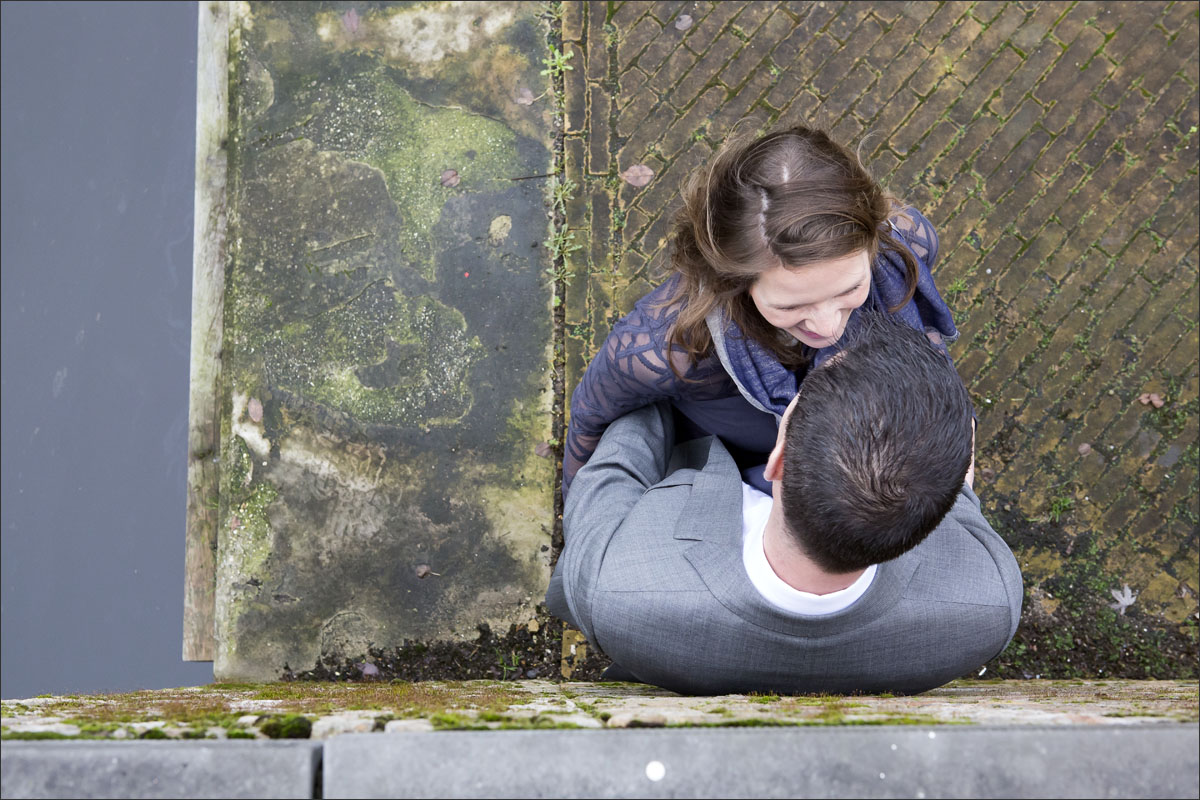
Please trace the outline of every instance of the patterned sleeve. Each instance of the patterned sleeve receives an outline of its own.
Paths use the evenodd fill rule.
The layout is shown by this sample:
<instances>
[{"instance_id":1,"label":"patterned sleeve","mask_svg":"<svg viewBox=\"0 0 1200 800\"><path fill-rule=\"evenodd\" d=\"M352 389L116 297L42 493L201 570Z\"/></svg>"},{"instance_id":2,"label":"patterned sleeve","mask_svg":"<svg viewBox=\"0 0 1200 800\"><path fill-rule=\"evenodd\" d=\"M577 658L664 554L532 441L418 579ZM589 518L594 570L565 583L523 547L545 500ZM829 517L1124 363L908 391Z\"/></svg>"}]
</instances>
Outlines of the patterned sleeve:
<instances>
[{"instance_id":1,"label":"patterned sleeve","mask_svg":"<svg viewBox=\"0 0 1200 800\"><path fill-rule=\"evenodd\" d=\"M932 271L939 253L939 240L931 222L915 209L907 208L906 213L891 220L893 228L917 260L919 276L915 293L909 303L894 313L916 329L923 330L932 341L944 350L946 345L959 337L952 313L940 294L933 280ZM904 296L906 270L903 260L895 253L883 253L877 263L881 274L877 275L877 287L880 291L881 306L891 307Z\"/></svg>"},{"instance_id":2,"label":"patterned sleeve","mask_svg":"<svg viewBox=\"0 0 1200 800\"><path fill-rule=\"evenodd\" d=\"M693 365L681 351L670 352L670 359L685 377L679 378L668 363L668 335L680 304L663 305L673 289L673 281L669 281L638 301L632 312L617 322L588 367L571 397L569 425L564 449L563 488L565 494L578 469L587 462L608 425L628 412L661 400L676 400L683 394L702 397L717 390L729 380L714 357Z\"/></svg>"}]
</instances>

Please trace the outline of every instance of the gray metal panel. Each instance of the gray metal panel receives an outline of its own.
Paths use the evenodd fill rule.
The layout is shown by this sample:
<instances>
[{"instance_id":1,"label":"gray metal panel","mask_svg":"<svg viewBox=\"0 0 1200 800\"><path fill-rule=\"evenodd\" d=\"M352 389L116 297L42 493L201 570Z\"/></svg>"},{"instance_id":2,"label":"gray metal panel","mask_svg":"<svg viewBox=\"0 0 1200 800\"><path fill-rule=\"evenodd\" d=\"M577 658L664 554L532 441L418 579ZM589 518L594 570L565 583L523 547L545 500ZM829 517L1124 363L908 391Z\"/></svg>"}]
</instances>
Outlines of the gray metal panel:
<instances>
[{"instance_id":1,"label":"gray metal panel","mask_svg":"<svg viewBox=\"0 0 1200 800\"><path fill-rule=\"evenodd\" d=\"M312 798L321 749L317 742L232 741L190 742L59 742L5 741L0 752L0 793L5 798L174 798L197 797L232 798Z\"/></svg>"},{"instance_id":2,"label":"gray metal panel","mask_svg":"<svg viewBox=\"0 0 1200 800\"><path fill-rule=\"evenodd\" d=\"M840 727L836 728L473 732L341 736L326 743L323 786L325 798L375 797L1196 797L1199 788L1198 725L1170 725L1152 728L1006 728Z\"/></svg>"}]
</instances>

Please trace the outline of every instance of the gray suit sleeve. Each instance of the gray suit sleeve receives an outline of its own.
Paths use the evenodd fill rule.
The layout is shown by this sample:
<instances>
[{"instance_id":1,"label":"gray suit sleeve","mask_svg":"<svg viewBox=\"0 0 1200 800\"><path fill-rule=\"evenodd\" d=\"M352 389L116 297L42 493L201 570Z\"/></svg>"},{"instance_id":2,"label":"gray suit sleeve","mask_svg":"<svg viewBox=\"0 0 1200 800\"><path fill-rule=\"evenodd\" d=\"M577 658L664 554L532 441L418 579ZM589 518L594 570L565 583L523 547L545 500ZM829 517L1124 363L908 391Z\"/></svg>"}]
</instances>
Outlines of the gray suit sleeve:
<instances>
[{"instance_id":1,"label":"gray suit sleeve","mask_svg":"<svg viewBox=\"0 0 1200 800\"><path fill-rule=\"evenodd\" d=\"M965 482L953 512L960 523L987 549L993 560L1007 595L1010 612L1010 622L1008 638L996 654L1002 651L1015 634L1019 624L1023 601L1023 581L1017 561L1008 545L983 517L980 499Z\"/></svg>"},{"instance_id":2,"label":"gray suit sleeve","mask_svg":"<svg viewBox=\"0 0 1200 800\"><path fill-rule=\"evenodd\" d=\"M623 416L608 427L590 459L577 473L565 506L563 519L564 547L556 571L552 597L565 602L570 618L592 643L596 644L591 621L591 597L608 543L646 491L666 476L674 436L672 414L669 405L662 403L642 408ZM555 605L548 594L552 612Z\"/></svg>"}]
</instances>

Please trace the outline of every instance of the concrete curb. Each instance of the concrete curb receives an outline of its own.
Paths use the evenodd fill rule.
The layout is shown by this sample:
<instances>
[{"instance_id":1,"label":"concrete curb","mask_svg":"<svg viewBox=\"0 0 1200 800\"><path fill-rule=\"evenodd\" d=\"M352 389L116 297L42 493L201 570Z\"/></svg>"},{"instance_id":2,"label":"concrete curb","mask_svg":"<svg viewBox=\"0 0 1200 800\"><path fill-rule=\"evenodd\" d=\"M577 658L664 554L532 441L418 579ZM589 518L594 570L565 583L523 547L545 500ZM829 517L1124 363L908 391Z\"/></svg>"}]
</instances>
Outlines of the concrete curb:
<instances>
[{"instance_id":1,"label":"concrete curb","mask_svg":"<svg viewBox=\"0 0 1200 800\"><path fill-rule=\"evenodd\" d=\"M5 798L346 797L1028 797L1196 797L1200 789L1200 725L1186 724L1128 727L870 727L587 730L348 734L323 742L5 742L1 751L0 792Z\"/></svg>"},{"instance_id":2,"label":"concrete curb","mask_svg":"<svg viewBox=\"0 0 1200 800\"><path fill-rule=\"evenodd\" d=\"M141 798L313 798L321 756L321 744L307 741L116 742L6 741L0 749L0 793L5 798L86 798L116 797Z\"/></svg>"},{"instance_id":3,"label":"concrete curb","mask_svg":"<svg viewBox=\"0 0 1200 800\"><path fill-rule=\"evenodd\" d=\"M557 732L553 731L465 732L446 734L346 735L326 743L324 758L324 798L371 797L1151 797L1197 797L1200 727L1189 724L1133 729L859 727L767 729L673 729Z\"/></svg>"}]
</instances>

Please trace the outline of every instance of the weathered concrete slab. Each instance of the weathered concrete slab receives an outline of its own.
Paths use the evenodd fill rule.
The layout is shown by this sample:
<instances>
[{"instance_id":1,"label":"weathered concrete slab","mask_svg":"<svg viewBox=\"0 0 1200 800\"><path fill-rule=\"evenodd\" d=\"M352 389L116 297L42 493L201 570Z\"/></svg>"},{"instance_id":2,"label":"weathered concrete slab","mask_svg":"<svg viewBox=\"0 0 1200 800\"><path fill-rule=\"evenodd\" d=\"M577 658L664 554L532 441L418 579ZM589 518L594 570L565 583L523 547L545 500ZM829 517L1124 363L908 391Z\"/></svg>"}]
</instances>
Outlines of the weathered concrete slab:
<instances>
[{"instance_id":1,"label":"weathered concrete slab","mask_svg":"<svg viewBox=\"0 0 1200 800\"><path fill-rule=\"evenodd\" d=\"M1197 726L1181 725L1148 730L1100 729L993 729L839 728L818 731L798 729L584 731L568 735L559 732L517 731L507 733L401 734L381 737L350 735L325 744L323 797L1031 797L1195 797L1198 786Z\"/></svg>"},{"instance_id":2,"label":"weathered concrete slab","mask_svg":"<svg viewBox=\"0 0 1200 800\"><path fill-rule=\"evenodd\" d=\"M547 236L544 176L551 171L550 112L540 69L547 31L535 3L398 4L334 11L319 3L231 3L227 208L222 367L219 521L215 603L215 673L219 679L268 679L313 666L319 657L352 658L405 641L465 637L482 622L501 629L531 617L547 583L555 465L534 450L551 438L551 294L540 244Z\"/></svg>"},{"instance_id":3,"label":"weathered concrete slab","mask_svg":"<svg viewBox=\"0 0 1200 800\"><path fill-rule=\"evenodd\" d=\"M0 754L0 792L6 798L312 798L321 752L319 743L294 742L5 742Z\"/></svg>"},{"instance_id":4,"label":"weathered concrete slab","mask_svg":"<svg viewBox=\"0 0 1200 800\"><path fill-rule=\"evenodd\" d=\"M799 726L875 725L1061 727L1151 727L1200 721L1200 695L1194 681L960 681L915 697L733 695L691 698L641 684L529 680L408 683L294 683L259 685L228 685L81 697L48 697L4 702L1 725L5 740L33 737L134 738L151 735L173 738L264 738L283 735L288 723L295 733L323 739L349 733L463 729Z\"/></svg>"}]
</instances>

